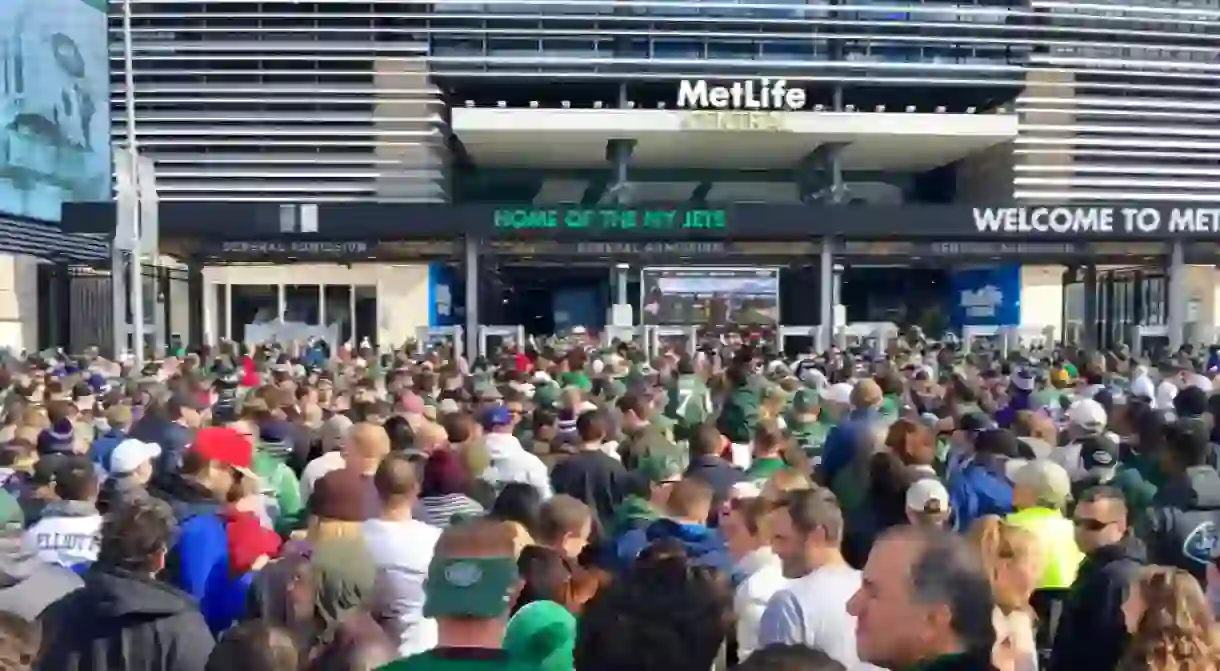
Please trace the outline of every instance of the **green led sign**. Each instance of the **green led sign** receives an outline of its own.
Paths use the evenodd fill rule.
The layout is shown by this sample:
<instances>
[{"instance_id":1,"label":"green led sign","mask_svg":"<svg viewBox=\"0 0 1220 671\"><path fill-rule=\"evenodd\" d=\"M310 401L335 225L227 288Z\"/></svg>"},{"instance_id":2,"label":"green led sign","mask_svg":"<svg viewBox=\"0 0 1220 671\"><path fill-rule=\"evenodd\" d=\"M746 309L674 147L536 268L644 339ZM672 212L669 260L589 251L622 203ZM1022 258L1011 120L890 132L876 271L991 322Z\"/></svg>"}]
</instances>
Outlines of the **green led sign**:
<instances>
[{"instance_id":1,"label":"green led sign","mask_svg":"<svg viewBox=\"0 0 1220 671\"><path fill-rule=\"evenodd\" d=\"M723 210L693 209L636 209L604 208L584 209L578 208L560 209L499 209L494 212L494 225L495 229L532 230L565 229L571 230L606 231L647 230L660 231L695 230L723 230L727 228L727 213Z\"/></svg>"}]
</instances>

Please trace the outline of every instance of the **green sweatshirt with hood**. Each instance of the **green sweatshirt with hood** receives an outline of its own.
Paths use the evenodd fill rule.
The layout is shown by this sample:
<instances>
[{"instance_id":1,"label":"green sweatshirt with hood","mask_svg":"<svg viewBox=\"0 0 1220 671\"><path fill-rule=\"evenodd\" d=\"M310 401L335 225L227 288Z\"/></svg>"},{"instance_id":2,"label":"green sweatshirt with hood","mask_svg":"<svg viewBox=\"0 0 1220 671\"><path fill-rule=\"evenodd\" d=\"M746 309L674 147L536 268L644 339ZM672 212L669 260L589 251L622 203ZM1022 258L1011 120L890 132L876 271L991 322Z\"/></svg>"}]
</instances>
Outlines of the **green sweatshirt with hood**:
<instances>
[{"instance_id":1,"label":"green sweatshirt with hood","mask_svg":"<svg viewBox=\"0 0 1220 671\"><path fill-rule=\"evenodd\" d=\"M282 443L258 442L252 462L253 469L262 481L263 491L275 500L276 510L272 516L276 532L286 537L293 531L302 528L305 514L305 502L301 500L299 480L287 462L291 452L290 444Z\"/></svg>"}]
</instances>

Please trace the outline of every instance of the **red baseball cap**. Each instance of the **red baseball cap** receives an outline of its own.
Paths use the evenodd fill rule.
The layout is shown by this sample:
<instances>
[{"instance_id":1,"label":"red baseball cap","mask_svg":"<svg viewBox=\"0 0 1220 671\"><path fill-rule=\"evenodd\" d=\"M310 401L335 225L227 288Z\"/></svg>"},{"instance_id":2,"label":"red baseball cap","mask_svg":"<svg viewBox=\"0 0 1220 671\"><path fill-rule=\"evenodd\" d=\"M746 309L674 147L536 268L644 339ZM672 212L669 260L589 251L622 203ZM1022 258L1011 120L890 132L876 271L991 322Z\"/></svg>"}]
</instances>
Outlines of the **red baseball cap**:
<instances>
[{"instance_id":1,"label":"red baseball cap","mask_svg":"<svg viewBox=\"0 0 1220 671\"><path fill-rule=\"evenodd\" d=\"M196 453L210 460L222 463L249 476L258 477L252 470L253 446L248 439L232 428L222 427L209 427L201 429L196 433L194 442L190 446L189 451Z\"/></svg>"}]
</instances>

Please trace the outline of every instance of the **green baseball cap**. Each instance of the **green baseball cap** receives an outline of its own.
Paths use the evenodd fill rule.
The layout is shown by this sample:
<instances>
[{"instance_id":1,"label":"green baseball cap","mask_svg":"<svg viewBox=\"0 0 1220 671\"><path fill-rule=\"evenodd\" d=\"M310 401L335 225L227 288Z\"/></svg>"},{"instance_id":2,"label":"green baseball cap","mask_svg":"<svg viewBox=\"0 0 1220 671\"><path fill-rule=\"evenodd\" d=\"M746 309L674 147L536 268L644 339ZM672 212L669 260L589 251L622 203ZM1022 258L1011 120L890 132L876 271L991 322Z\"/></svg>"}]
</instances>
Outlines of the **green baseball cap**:
<instances>
[{"instance_id":1,"label":"green baseball cap","mask_svg":"<svg viewBox=\"0 0 1220 671\"><path fill-rule=\"evenodd\" d=\"M489 619L502 617L509 612L519 575L515 559L511 556L450 557L435 556L430 564L425 590L424 618L449 617L463 617Z\"/></svg>"},{"instance_id":2,"label":"green baseball cap","mask_svg":"<svg viewBox=\"0 0 1220 671\"><path fill-rule=\"evenodd\" d=\"M538 407L546 409L554 409L559 405L560 389L556 385L549 383L543 383L536 387L532 398L534 402Z\"/></svg>"},{"instance_id":3,"label":"green baseball cap","mask_svg":"<svg viewBox=\"0 0 1220 671\"><path fill-rule=\"evenodd\" d=\"M664 483L677 481L682 478L687 466L686 460L676 454L654 453L641 458L638 464L638 470L648 478L651 483Z\"/></svg>"}]
</instances>

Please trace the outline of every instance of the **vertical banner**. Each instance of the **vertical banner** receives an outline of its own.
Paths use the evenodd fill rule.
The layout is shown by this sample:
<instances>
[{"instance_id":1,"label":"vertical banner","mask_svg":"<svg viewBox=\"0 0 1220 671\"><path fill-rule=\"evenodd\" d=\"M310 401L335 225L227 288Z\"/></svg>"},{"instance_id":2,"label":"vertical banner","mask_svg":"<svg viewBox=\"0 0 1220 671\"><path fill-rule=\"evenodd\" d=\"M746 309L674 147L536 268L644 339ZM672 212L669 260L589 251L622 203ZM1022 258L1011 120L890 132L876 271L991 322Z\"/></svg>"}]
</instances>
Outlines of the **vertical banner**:
<instances>
[{"instance_id":1,"label":"vertical banner","mask_svg":"<svg viewBox=\"0 0 1220 671\"><path fill-rule=\"evenodd\" d=\"M723 327L731 325L772 327L779 323L779 269L763 267L732 268L722 267L644 267L641 278L641 323L645 325Z\"/></svg>"},{"instance_id":2,"label":"vertical banner","mask_svg":"<svg viewBox=\"0 0 1220 671\"><path fill-rule=\"evenodd\" d=\"M60 221L62 203L77 201L103 201L111 199L110 118L110 70L106 0L5 0L0 3L0 212L49 221Z\"/></svg>"},{"instance_id":3,"label":"vertical banner","mask_svg":"<svg viewBox=\"0 0 1220 671\"><path fill-rule=\"evenodd\" d=\"M966 326L1020 326L1021 268L1019 264L1005 264L995 266L972 268L953 271L950 277L952 289L951 323L954 328L959 330Z\"/></svg>"}]
</instances>

